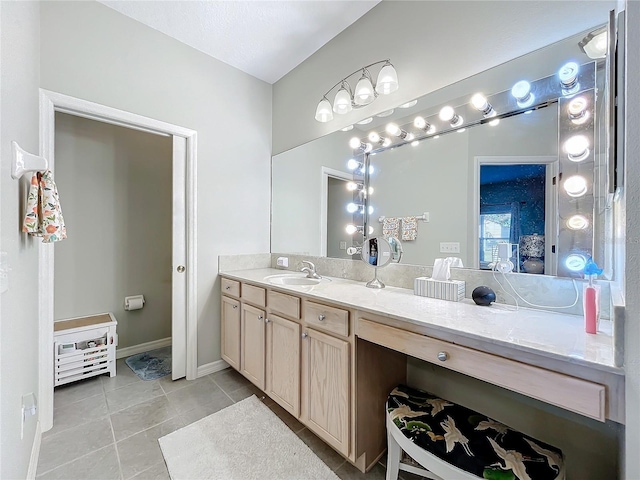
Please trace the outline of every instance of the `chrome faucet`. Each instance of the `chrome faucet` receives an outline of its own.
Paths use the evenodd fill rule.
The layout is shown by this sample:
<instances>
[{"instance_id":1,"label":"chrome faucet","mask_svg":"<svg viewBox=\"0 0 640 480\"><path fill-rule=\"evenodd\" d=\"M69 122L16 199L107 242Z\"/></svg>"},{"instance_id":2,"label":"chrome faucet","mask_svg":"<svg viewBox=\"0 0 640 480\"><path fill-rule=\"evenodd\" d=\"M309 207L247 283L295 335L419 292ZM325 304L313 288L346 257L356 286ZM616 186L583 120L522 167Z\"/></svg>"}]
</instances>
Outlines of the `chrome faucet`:
<instances>
[{"instance_id":1,"label":"chrome faucet","mask_svg":"<svg viewBox=\"0 0 640 480\"><path fill-rule=\"evenodd\" d=\"M307 278L321 279L322 277L316 272L316 268L314 264L312 262L308 261L302 261L303 264L307 264L308 266L303 267L300 272L306 272L307 274Z\"/></svg>"}]
</instances>

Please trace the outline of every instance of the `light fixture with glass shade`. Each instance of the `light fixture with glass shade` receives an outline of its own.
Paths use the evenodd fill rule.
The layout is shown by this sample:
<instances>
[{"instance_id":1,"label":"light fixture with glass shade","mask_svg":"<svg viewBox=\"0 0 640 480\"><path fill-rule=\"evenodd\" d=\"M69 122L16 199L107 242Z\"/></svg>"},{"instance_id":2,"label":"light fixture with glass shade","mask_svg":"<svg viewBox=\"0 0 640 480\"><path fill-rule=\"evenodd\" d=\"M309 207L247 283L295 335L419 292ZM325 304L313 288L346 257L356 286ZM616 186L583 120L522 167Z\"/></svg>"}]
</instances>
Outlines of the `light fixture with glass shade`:
<instances>
[{"instance_id":1,"label":"light fixture with glass shade","mask_svg":"<svg viewBox=\"0 0 640 480\"><path fill-rule=\"evenodd\" d=\"M325 123L333 120L333 112L340 115L347 114L355 108L359 108L370 104L380 95L388 95L398 90L399 86L397 73L390 60L386 59L365 66L353 72L338 82L325 93L318 105L315 117L317 121ZM372 75L369 69L377 65L383 65L378 73L376 82L374 85ZM353 90L348 80L351 76L357 79L356 75L360 75ZM333 105L327 98L333 90L339 87L334 98Z\"/></svg>"},{"instance_id":2,"label":"light fixture with glass shade","mask_svg":"<svg viewBox=\"0 0 640 480\"><path fill-rule=\"evenodd\" d=\"M604 26L591 32L582 39L578 44L581 50L591 59L596 59L605 58L608 50L608 37L607 26Z\"/></svg>"}]
</instances>

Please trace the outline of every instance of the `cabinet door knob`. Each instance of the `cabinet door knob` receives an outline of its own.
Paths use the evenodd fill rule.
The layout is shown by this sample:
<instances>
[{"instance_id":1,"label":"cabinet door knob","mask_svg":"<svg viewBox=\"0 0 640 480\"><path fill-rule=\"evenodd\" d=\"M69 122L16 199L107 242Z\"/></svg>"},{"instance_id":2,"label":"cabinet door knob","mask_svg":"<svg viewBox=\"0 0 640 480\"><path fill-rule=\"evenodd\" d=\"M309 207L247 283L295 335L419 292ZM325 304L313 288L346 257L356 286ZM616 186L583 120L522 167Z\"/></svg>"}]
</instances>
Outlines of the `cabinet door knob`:
<instances>
[{"instance_id":1,"label":"cabinet door knob","mask_svg":"<svg viewBox=\"0 0 640 480\"><path fill-rule=\"evenodd\" d=\"M270 320L267 318L264 319L264 320L266 324L270 323Z\"/></svg>"},{"instance_id":2,"label":"cabinet door knob","mask_svg":"<svg viewBox=\"0 0 640 480\"><path fill-rule=\"evenodd\" d=\"M449 354L446 352L439 352L437 356L438 359L443 362L445 361L449 358Z\"/></svg>"},{"instance_id":3,"label":"cabinet door knob","mask_svg":"<svg viewBox=\"0 0 640 480\"><path fill-rule=\"evenodd\" d=\"M319 322L320 321L324 321L326 317L324 314L320 314L318 317Z\"/></svg>"},{"instance_id":4,"label":"cabinet door knob","mask_svg":"<svg viewBox=\"0 0 640 480\"><path fill-rule=\"evenodd\" d=\"M308 337L308 333L302 333L301 337L304 339L306 339Z\"/></svg>"},{"instance_id":5,"label":"cabinet door knob","mask_svg":"<svg viewBox=\"0 0 640 480\"><path fill-rule=\"evenodd\" d=\"M180 273L181 273L185 272L186 268L185 266L181 265L180 264L177 268L177 272Z\"/></svg>"},{"instance_id":6,"label":"cabinet door knob","mask_svg":"<svg viewBox=\"0 0 640 480\"><path fill-rule=\"evenodd\" d=\"M258 318L257 316L258 320L263 320L263 316L258 316Z\"/></svg>"},{"instance_id":7,"label":"cabinet door knob","mask_svg":"<svg viewBox=\"0 0 640 480\"><path fill-rule=\"evenodd\" d=\"M233 305L233 309L237 309L239 307L237 305Z\"/></svg>"}]
</instances>

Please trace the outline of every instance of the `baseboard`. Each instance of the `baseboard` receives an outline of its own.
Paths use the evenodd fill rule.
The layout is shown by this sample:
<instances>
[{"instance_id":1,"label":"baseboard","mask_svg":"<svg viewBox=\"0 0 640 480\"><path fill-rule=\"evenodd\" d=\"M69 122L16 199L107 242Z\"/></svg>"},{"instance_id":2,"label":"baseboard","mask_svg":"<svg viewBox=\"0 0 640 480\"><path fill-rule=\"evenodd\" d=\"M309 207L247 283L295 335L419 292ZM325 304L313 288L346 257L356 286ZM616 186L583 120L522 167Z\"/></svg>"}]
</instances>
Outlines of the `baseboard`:
<instances>
[{"instance_id":1,"label":"baseboard","mask_svg":"<svg viewBox=\"0 0 640 480\"><path fill-rule=\"evenodd\" d=\"M27 480L31 480L35 479L36 475L40 449L42 437L41 425L39 420L38 420L31 452L27 475Z\"/></svg>"},{"instance_id":2,"label":"baseboard","mask_svg":"<svg viewBox=\"0 0 640 480\"><path fill-rule=\"evenodd\" d=\"M116 359L124 358L133 355L168 346L172 345L172 340L171 336L166 338L162 339L144 343L128 347L116 349Z\"/></svg>"},{"instance_id":3,"label":"baseboard","mask_svg":"<svg viewBox=\"0 0 640 480\"><path fill-rule=\"evenodd\" d=\"M228 367L229 367L228 363L223 360L219 360L204 365L198 366L197 371L197 376L198 378L203 376L217 372L223 370Z\"/></svg>"}]
</instances>

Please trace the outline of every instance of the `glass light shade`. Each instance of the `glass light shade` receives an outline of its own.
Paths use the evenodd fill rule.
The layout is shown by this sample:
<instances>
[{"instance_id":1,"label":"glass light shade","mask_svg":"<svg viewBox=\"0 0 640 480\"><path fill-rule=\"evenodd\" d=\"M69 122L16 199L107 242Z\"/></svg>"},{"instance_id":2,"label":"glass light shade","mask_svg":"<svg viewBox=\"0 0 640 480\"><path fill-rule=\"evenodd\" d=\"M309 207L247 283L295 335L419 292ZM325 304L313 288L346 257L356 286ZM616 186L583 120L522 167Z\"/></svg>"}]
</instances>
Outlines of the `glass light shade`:
<instances>
[{"instance_id":1,"label":"glass light shade","mask_svg":"<svg viewBox=\"0 0 640 480\"><path fill-rule=\"evenodd\" d=\"M600 33L596 33L597 31L592 32L579 44L587 56L592 59L604 58L606 56L608 48L608 35L605 27Z\"/></svg>"},{"instance_id":2,"label":"glass light shade","mask_svg":"<svg viewBox=\"0 0 640 480\"><path fill-rule=\"evenodd\" d=\"M329 101L324 97L319 103L316 110L315 119L320 122L325 123L333 120L333 114L331 105Z\"/></svg>"},{"instance_id":3,"label":"glass light shade","mask_svg":"<svg viewBox=\"0 0 640 480\"><path fill-rule=\"evenodd\" d=\"M572 197L579 197L584 195L587 191L587 183L585 178L579 175L575 175L570 177L565 180L563 186L567 194Z\"/></svg>"},{"instance_id":4,"label":"glass light shade","mask_svg":"<svg viewBox=\"0 0 640 480\"><path fill-rule=\"evenodd\" d=\"M471 101L473 107L480 111L484 111L488 106L489 105L487 99L484 95L480 93L477 93L472 96Z\"/></svg>"},{"instance_id":5,"label":"glass light shade","mask_svg":"<svg viewBox=\"0 0 640 480\"><path fill-rule=\"evenodd\" d=\"M566 140L563 146L564 150L567 154L569 160L575 162L579 162L584 160L588 157L590 152L589 147L589 142L586 136L582 135L575 135Z\"/></svg>"},{"instance_id":6,"label":"glass light shade","mask_svg":"<svg viewBox=\"0 0 640 480\"><path fill-rule=\"evenodd\" d=\"M416 105L418 101L419 100L415 99L411 101L410 101L399 106L398 108L404 108L402 109L410 108Z\"/></svg>"},{"instance_id":7,"label":"glass light shade","mask_svg":"<svg viewBox=\"0 0 640 480\"><path fill-rule=\"evenodd\" d=\"M388 63L383 66L378 75L375 89L378 94L385 95L395 92L399 88L397 73L395 69L391 64Z\"/></svg>"},{"instance_id":8,"label":"glass light shade","mask_svg":"<svg viewBox=\"0 0 640 480\"><path fill-rule=\"evenodd\" d=\"M350 235L351 235L355 234L358 230L356 226L351 224L350 224L346 226L346 233Z\"/></svg>"},{"instance_id":9,"label":"glass light shade","mask_svg":"<svg viewBox=\"0 0 640 480\"><path fill-rule=\"evenodd\" d=\"M373 86L369 78L363 74L356 86L354 94L354 102L358 105L367 105L371 103L375 99L374 90Z\"/></svg>"},{"instance_id":10,"label":"glass light shade","mask_svg":"<svg viewBox=\"0 0 640 480\"><path fill-rule=\"evenodd\" d=\"M333 107L333 111L339 114L344 114L349 113L352 109L351 96L347 89L343 86L336 94L334 101Z\"/></svg>"},{"instance_id":11,"label":"glass light shade","mask_svg":"<svg viewBox=\"0 0 640 480\"><path fill-rule=\"evenodd\" d=\"M569 229L574 230L583 230L589 227L589 220L585 216L581 215L573 215L566 221L566 225Z\"/></svg>"},{"instance_id":12,"label":"glass light shade","mask_svg":"<svg viewBox=\"0 0 640 480\"><path fill-rule=\"evenodd\" d=\"M357 137L352 137L349 142L349 146L354 150L361 148L362 144L361 140Z\"/></svg>"}]
</instances>

